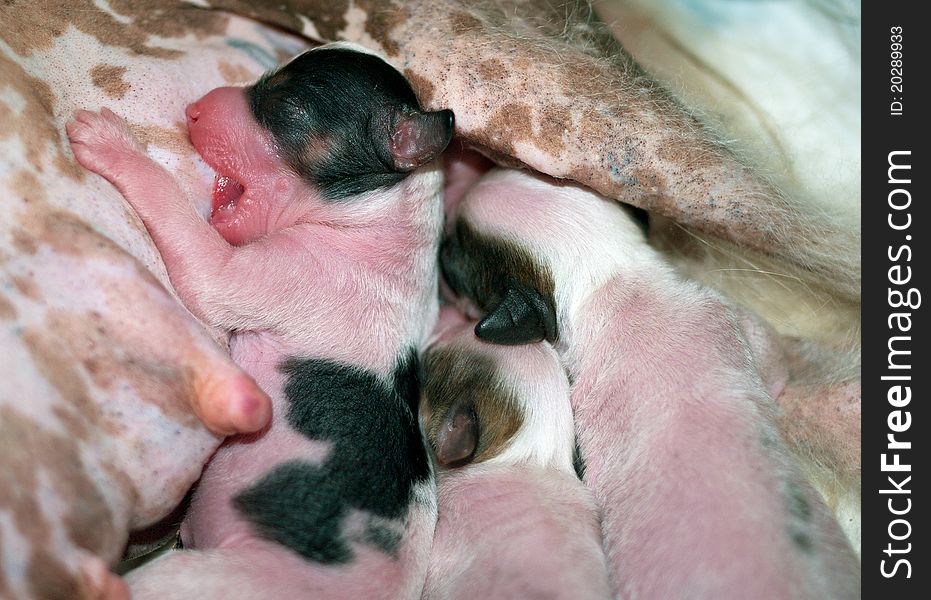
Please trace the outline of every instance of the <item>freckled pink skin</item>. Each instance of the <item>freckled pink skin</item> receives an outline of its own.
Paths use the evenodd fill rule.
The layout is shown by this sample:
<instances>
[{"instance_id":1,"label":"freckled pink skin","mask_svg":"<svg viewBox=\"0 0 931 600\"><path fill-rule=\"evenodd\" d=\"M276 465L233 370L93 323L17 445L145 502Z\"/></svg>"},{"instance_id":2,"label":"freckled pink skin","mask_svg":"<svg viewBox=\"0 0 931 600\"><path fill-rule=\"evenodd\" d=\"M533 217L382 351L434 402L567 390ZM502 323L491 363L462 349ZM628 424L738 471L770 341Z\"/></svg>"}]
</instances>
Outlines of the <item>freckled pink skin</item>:
<instances>
[{"instance_id":1,"label":"freckled pink skin","mask_svg":"<svg viewBox=\"0 0 931 600\"><path fill-rule=\"evenodd\" d=\"M327 204L278 159L273 141L251 116L242 88L218 88L187 108L192 144L218 174L235 177L246 188L233 213L205 222L168 173L133 146L131 134L118 119L101 126L101 135L112 136L98 151L95 170L113 183L141 217L163 257L171 281L186 306L210 326L234 332L230 340L231 357L271 396L273 417L269 428L257 435L228 440L205 469L182 530L185 541L194 548L133 572L127 579L136 598L249 597L408 598L420 597L435 520L435 504L413 501L397 558L354 543L356 558L350 565L328 566L305 561L286 548L258 538L230 505L231 498L282 460L298 458L316 462L326 459L329 447L296 434L287 424L284 381L276 366L287 356L320 357L356 365L387 376L400 355L425 340L438 313L436 249L442 224L441 175L438 164L423 166L393 188L375 193L361 201L362 209Z\"/></svg>"},{"instance_id":2,"label":"freckled pink skin","mask_svg":"<svg viewBox=\"0 0 931 600\"><path fill-rule=\"evenodd\" d=\"M764 368L764 383L739 323L742 317L714 293L681 279L628 228L605 236L604 200L573 186L554 184L550 195L536 183L524 185L515 175L505 191L499 177L496 185L474 187L458 206L478 230L505 236L528 248L555 273L560 339L556 346L573 382L571 398L579 442L585 462L585 480L601 508L605 551L616 591L621 598L850 598L859 596L859 565L828 509L803 477L777 431L775 405L768 392L778 393L785 384L785 369ZM609 278L593 285L590 271L612 261ZM775 352L758 330L748 336L755 350ZM616 245L613 253L593 243L600 238Z\"/></svg>"}]
</instances>

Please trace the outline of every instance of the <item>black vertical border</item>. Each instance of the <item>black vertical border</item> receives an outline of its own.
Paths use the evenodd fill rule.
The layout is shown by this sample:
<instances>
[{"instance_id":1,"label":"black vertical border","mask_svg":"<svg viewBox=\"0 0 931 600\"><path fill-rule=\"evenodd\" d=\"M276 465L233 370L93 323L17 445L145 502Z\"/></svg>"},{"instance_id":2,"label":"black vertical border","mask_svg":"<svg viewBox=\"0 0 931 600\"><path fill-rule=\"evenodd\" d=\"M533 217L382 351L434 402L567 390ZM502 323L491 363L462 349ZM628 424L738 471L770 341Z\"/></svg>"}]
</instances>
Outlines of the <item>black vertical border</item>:
<instances>
[{"instance_id":1,"label":"black vertical border","mask_svg":"<svg viewBox=\"0 0 931 600\"><path fill-rule=\"evenodd\" d=\"M931 597L931 572L926 545L931 539L927 532L928 497L922 492L928 471L931 437L928 380L931 376L931 362L922 346L929 336L924 302L931 302L931 295L921 298L920 308L890 308L889 290L915 288L930 295L926 237L931 236L931 223L928 219L928 137L931 133L928 81L931 62L929 21L918 12L926 13L927 3L899 1L867 1L862 7L862 222L863 226L862 345L862 569L864 598L903 599ZM913 443L910 451L887 450L890 414L896 410L908 411L912 421L907 431L895 434L897 439ZM892 27L902 27L902 91L892 90L891 51ZM888 182L888 156L892 151L911 151L895 160L910 163L911 183L897 186ZM899 541L890 538L889 525L897 516L890 513L888 502L891 497L896 510L903 510L911 498L910 512L901 516L911 525L909 538ZM900 340L893 345L912 354L898 356L897 363L909 362L912 369L888 370L889 339L896 335L910 336L910 341ZM909 405L897 408L888 402L889 388L898 383L910 386L912 395ZM909 473L882 472L881 454L899 453L901 462L912 465ZM892 190L905 187L911 195L911 205L904 211L891 211L887 200ZM911 331L898 333L898 320L890 329L889 316L896 312L911 312ZM887 476L900 481L910 474L909 494L885 494L880 491L892 488ZM912 278L906 285L890 285L890 268L897 264L904 269L893 276L902 277L910 265ZM883 559L887 571L892 571L898 558L907 559L911 567L910 579L903 563L895 576L886 579L881 572ZM905 211L912 215L909 229L896 232L888 223L890 212L899 224L905 222ZM902 103L902 115L891 115L891 104L897 96ZM884 375L911 375L911 381L883 381ZM888 546L905 549L910 542L910 553L887 555ZM900 522L891 531L900 537L910 529ZM902 250L898 261L890 259L905 245L911 249L911 261L905 261L909 252ZM897 193L894 199L901 204L907 196Z\"/></svg>"}]
</instances>

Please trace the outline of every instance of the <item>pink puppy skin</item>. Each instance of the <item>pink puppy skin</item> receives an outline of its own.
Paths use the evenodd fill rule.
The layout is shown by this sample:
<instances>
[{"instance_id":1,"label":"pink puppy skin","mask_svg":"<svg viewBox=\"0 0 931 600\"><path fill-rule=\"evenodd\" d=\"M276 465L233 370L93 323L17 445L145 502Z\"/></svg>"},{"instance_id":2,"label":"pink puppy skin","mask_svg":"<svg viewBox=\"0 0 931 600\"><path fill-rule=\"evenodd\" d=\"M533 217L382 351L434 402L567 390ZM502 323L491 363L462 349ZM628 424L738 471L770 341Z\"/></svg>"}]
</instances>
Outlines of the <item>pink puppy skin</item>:
<instances>
[{"instance_id":1,"label":"pink puppy skin","mask_svg":"<svg viewBox=\"0 0 931 600\"><path fill-rule=\"evenodd\" d=\"M185 110L192 144L217 174L209 223L202 218L168 173L145 156L120 119L110 112L79 112L68 131L79 162L112 182L138 212L162 254L172 283L189 309L211 326L231 332L231 356L272 397L272 425L256 434L228 440L206 468L181 531L187 550L160 559L127 576L135 598L418 598L421 593L436 516L435 482L416 418L418 353L437 316L437 249L442 227L442 172L436 159L452 137L453 117L451 111L423 112L406 79L379 57L344 43L308 51L246 88L217 88Z\"/></svg>"},{"instance_id":2,"label":"pink puppy skin","mask_svg":"<svg viewBox=\"0 0 931 600\"><path fill-rule=\"evenodd\" d=\"M573 469L574 436L568 381L556 354L548 344L509 347L486 344L473 335L474 322L468 321L455 309L445 307L431 344L425 352L421 417L439 464L439 516L424 597L440 600L483 598L507 599L542 598L586 599L609 598L611 594L594 500Z\"/></svg>"},{"instance_id":3,"label":"pink puppy skin","mask_svg":"<svg viewBox=\"0 0 931 600\"><path fill-rule=\"evenodd\" d=\"M621 598L849 598L859 596L859 566L830 512L801 475L776 428L776 408L761 377L734 310L719 295L682 279L646 244L641 230L620 205L577 186L517 171L496 170L480 180L461 201L456 222L442 250L443 269L451 288L487 315L475 330L481 338L512 345L545 339L555 345L573 383L571 399L584 468L584 478L601 508L605 550L615 591ZM777 373L770 383L774 390L780 386Z\"/></svg>"}]
</instances>

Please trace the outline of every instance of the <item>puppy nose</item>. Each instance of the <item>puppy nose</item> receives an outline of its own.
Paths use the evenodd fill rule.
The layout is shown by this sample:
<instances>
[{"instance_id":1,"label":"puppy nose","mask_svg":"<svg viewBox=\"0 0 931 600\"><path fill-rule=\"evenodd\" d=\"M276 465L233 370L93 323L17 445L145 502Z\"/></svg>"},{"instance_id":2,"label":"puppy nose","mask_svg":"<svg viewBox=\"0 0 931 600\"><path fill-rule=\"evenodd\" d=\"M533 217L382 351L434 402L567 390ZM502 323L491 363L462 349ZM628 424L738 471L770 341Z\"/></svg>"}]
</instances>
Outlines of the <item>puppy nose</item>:
<instances>
[{"instance_id":1,"label":"puppy nose","mask_svg":"<svg viewBox=\"0 0 931 600\"><path fill-rule=\"evenodd\" d=\"M190 123L195 123L198 119L201 113L200 109L196 103L191 103L193 104L188 105L185 112L188 119Z\"/></svg>"}]
</instances>

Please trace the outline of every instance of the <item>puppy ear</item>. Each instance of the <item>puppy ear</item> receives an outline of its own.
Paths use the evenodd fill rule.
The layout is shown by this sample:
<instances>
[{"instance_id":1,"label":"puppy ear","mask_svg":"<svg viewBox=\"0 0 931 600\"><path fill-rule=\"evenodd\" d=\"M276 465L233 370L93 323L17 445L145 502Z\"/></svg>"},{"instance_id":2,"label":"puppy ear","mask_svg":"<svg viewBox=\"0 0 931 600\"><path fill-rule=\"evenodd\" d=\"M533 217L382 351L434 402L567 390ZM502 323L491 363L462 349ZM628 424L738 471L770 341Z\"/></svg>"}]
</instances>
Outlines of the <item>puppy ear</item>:
<instances>
[{"instance_id":1,"label":"puppy ear","mask_svg":"<svg viewBox=\"0 0 931 600\"><path fill-rule=\"evenodd\" d=\"M462 402L458 402L450 408L436 435L435 446L437 461L441 466L452 468L463 466L471 462L478 444L479 436L479 425L477 417L472 406Z\"/></svg>"},{"instance_id":2,"label":"puppy ear","mask_svg":"<svg viewBox=\"0 0 931 600\"><path fill-rule=\"evenodd\" d=\"M433 112L398 113L392 126L389 149L395 168L401 172L409 172L431 161L442 153L452 139L454 128L454 114L450 109Z\"/></svg>"},{"instance_id":3,"label":"puppy ear","mask_svg":"<svg viewBox=\"0 0 931 600\"><path fill-rule=\"evenodd\" d=\"M475 333L477 337L490 343L505 345L519 345L538 342L544 340L551 342L556 340L557 327L555 310L544 299L538 291L519 282L512 281L502 300L475 326Z\"/></svg>"}]
</instances>

